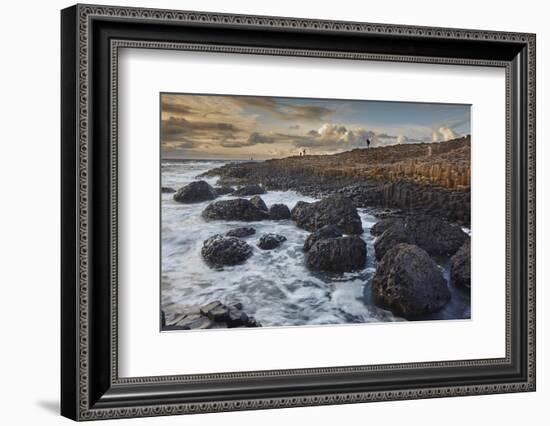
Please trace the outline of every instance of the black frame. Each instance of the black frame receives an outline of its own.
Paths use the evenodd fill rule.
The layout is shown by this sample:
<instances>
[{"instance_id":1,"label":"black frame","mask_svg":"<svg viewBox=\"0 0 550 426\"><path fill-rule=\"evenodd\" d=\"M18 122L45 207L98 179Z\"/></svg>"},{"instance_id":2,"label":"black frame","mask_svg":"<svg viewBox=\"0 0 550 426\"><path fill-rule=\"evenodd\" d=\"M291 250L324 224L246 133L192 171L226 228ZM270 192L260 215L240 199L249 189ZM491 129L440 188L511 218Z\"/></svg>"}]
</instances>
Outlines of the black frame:
<instances>
[{"instance_id":1,"label":"black frame","mask_svg":"<svg viewBox=\"0 0 550 426\"><path fill-rule=\"evenodd\" d=\"M75 420L144 416L404 399L525 391L535 391L535 35L528 34L252 16L82 5L76 5L61 12L62 115L61 120L62 201L61 366L61 414ZM328 367L319 369L283 370L188 376L119 378L117 369L116 204L117 199L116 138L117 50L123 47L227 51L245 54L290 55L413 62L495 66L506 68L507 79L507 356L501 359L475 360L371 366Z\"/></svg>"}]
</instances>

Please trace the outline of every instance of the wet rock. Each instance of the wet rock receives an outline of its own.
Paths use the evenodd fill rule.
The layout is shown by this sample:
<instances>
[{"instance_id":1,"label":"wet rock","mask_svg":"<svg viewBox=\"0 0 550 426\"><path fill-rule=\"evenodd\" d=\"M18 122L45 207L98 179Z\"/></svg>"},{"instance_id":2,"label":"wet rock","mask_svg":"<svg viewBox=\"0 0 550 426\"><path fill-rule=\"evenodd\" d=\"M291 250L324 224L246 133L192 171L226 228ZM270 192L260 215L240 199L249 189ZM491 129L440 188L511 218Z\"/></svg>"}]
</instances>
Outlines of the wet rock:
<instances>
[{"instance_id":1,"label":"wet rock","mask_svg":"<svg viewBox=\"0 0 550 426\"><path fill-rule=\"evenodd\" d=\"M381 236L384 231L388 229L394 225L399 224L403 227L404 223L403 220L398 218L387 218L382 220L381 220L372 226L370 230L371 235L376 236Z\"/></svg>"},{"instance_id":2,"label":"wet rock","mask_svg":"<svg viewBox=\"0 0 550 426\"><path fill-rule=\"evenodd\" d=\"M214 321L222 321L226 319L229 311L229 307L223 304L219 301L214 301L200 307L200 313L205 316Z\"/></svg>"},{"instance_id":3,"label":"wet rock","mask_svg":"<svg viewBox=\"0 0 550 426\"><path fill-rule=\"evenodd\" d=\"M311 203L306 202L302 201L298 201L292 209L291 212L291 219L294 221L304 221L310 205Z\"/></svg>"},{"instance_id":4,"label":"wet rock","mask_svg":"<svg viewBox=\"0 0 550 426\"><path fill-rule=\"evenodd\" d=\"M299 202L295 207L291 213L293 220L295 220L297 226L312 232L317 230L326 225L334 225L341 229L344 234L361 234L363 231L362 224L356 208L350 199L346 197L336 195L325 198L318 202L308 203Z\"/></svg>"},{"instance_id":5,"label":"wet rock","mask_svg":"<svg viewBox=\"0 0 550 426\"><path fill-rule=\"evenodd\" d=\"M169 187L161 187L161 193L174 193L177 191L173 188Z\"/></svg>"},{"instance_id":6,"label":"wet rock","mask_svg":"<svg viewBox=\"0 0 550 426\"><path fill-rule=\"evenodd\" d=\"M315 242L306 254L306 264L311 269L332 272L346 272L361 269L365 266L367 254L367 250L365 242L360 237L338 237L340 238L322 239Z\"/></svg>"},{"instance_id":7,"label":"wet rock","mask_svg":"<svg viewBox=\"0 0 550 426\"><path fill-rule=\"evenodd\" d=\"M215 199L217 196L216 192L212 186L205 181L195 181L181 188L174 194L173 199L178 202L185 203L194 203L206 201Z\"/></svg>"},{"instance_id":8,"label":"wet rock","mask_svg":"<svg viewBox=\"0 0 550 426\"><path fill-rule=\"evenodd\" d=\"M208 318L199 314L189 314L191 315L186 315L181 318L176 322L171 325L170 328L175 329L187 330L198 329L208 329L213 327L214 323Z\"/></svg>"},{"instance_id":9,"label":"wet rock","mask_svg":"<svg viewBox=\"0 0 550 426\"><path fill-rule=\"evenodd\" d=\"M291 213L288 207L284 204L274 204L270 206L269 211L269 218L272 220L283 220L290 219L291 215Z\"/></svg>"},{"instance_id":10,"label":"wet rock","mask_svg":"<svg viewBox=\"0 0 550 426\"><path fill-rule=\"evenodd\" d=\"M342 237L342 233L340 229L333 225L326 225L309 235L306 240L303 248L305 252L309 251L312 245L316 242L323 239L328 239Z\"/></svg>"},{"instance_id":11,"label":"wet rock","mask_svg":"<svg viewBox=\"0 0 550 426\"><path fill-rule=\"evenodd\" d=\"M369 213L376 217L380 219L398 218L402 218L403 214L402 210L398 209L386 208L370 208Z\"/></svg>"},{"instance_id":12,"label":"wet rock","mask_svg":"<svg viewBox=\"0 0 550 426\"><path fill-rule=\"evenodd\" d=\"M257 327L261 326L254 318L249 316L244 312L242 310L242 303L236 303L232 305L225 305L219 301L215 301L200 307L200 313L216 323L224 323L228 328L241 327Z\"/></svg>"},{"instance_id":13,"label":"wet rock","mask_svg":"<svg viewBox=\"0 0 550 426\"><path fill-rule=\"evenodd\" d=\"M258 208L247 199L242 199L238 199L222 200L214 202L208 205L202 213L202 217L207 220L224 220L247 221L258 221L268 219L268 213L265 211Z\"/></svg>"},{"instance_id":14,"label":"wet rock","mask_svg":"<svg viewBox=\"0 0 550 426\"><path fill-rule=\"evenodd\" d=\"M252 317L247 315L242 309L243 307L241 303L236 303L229 305L224 304L218 300L202 306L187 306L177 315L175 315L169 324L163 327L164 330L182 330L205 329L229 328L242 327L261 327L261 324Z\"/></svg>"},{"instance_id":15,"label":"wet rock","mask_svg":"<svg viewBox=\"0 0 550 426\"><path fill-rule=\"evenodd\" d=\"M388 307L396 313L406 318L410 318L438 311L450 300L451 296L446 281L437 265L430 257L426 251L415 245L401 243L394 246L387 252L379 264L373 282L373 290L376 303L384 307Z\"/></svg>"},{"instance_id":16,"label":"wet rock","mask_svg":"<svg viewBox=\"0 0 550 426\"><path fill-rule=\"evenodd\" d=\"M256 233L256 229L249 227L238 227L240 228L236 228L229 230L226 234L226 236L233 237L243 238L248 236L253 235Z\"/></svg>"},{"instance_id":17,"label":"wet rock","mask_svg":"<svg viewBox=\"0 0 550 426\"><path fill-rule=\"evenodd\" d=\"M232 187L228 186L216 186L214 188L216 192L219 196L233 193L236 190Z\"/></svg>"},{"instance_id":18,"label":"wet rock","mask_svg":"<svg viewBox=\"0 0 550 426\"><path fill-rule=\"evenodd\" d=\"M204 241L201 251L201 254L204 259L210 263L216 265L235 265L246 261L252 254L252 247L242 240L235 237L227 237L220 235L215 235Z\"/></svg>"},{"instance_id":19,"label":"wet rock","mask_svg":"<svg viewBox=\"0 0 550 426\"><path fill-rule=\"evenodd\" d=\"M270 250L279 247L283 242L287 240L286 236L270 233L261 236L257 244L260 249L265 250Z\"/></svg>"},{"instance_id":20,"label":"wet rock","mask_svg":"<svg viewBox=\"0 0 550 426\"><path fill-rule=\"evenodd\" d=\"M451 284L469 289L471 285L471 267L470 260L471 246L470 239L469 237L459 250L451 257L450 280Z\"/></svg>"},{"instance_id":21,"label":"wet rock","mask_svg":"<svg viewBox=\"0 0 550 426\"><path fill-rule=\"evenodd\" d=\"M402 243L414 244L414 239L410 233L406 229L403 223L395 223L383 232L376 240L374 244L376 258L379 262L384 256L391 248L397 244Z\"/></svg>"},{"instance_id":22,"label":"wet rock","mask_svg":"<svg viewBox=\"0 0 550 426\"><path fill-rule=\"evenodd\" d=\"M440 218L426 215L416 215L407 217L405 224L408 233L413 236L415 244L427 251L431 255L454 255L467 239L468 235L457 225L453 225Z\"/></svg>"},{"instance_id":23,"label":"wet rock","mask_svg":"<svg viewBox=\"0 0 550 426\"><path fill-rule=\"evenodd\" d=\"M240 188L236 190L233 194L237 196L249 196L265 194L266 193L265 189L258 185L249 185Z\"/></svg>"},{"instance_id":24,"label":"wet rock","mask_svg":"<svg viewBox=\"0 0 550 426\"><path fill-rule=\"evenodd\" d=\"M261 197L256 195L250 198L250 202L259 209L263 211L268 211L268 207L267 206Z\"/></svg>"}]
</instances>

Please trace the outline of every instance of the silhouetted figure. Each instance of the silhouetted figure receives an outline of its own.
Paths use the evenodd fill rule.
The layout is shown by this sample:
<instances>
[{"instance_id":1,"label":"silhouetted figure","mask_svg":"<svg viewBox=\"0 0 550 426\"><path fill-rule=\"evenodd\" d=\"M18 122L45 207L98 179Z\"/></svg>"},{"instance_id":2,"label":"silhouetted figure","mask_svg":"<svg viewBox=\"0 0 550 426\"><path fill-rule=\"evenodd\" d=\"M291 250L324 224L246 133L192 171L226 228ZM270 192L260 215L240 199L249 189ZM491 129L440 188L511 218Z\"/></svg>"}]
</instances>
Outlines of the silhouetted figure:
<instances>
[{"instance_id":1,"label":"silhouetted figure","mask_svg":"<svg viewBox=\"0 0 550 426\"><path fill-rule=\"evenodd\" d=\"M303 149L303 155L306 156L306 149Z\"/></svg>"},{"instance_id":2,"label":"silhouetted figure","mask_svg":"<svg viewBox=\"0 0 550 426\"><path fill-rule=\"evenodd\" d=\"M371 147L370 146L370 142L371 144L370 139L367 138L366 141L367 148Z\"/></svg>"}]
</instances>

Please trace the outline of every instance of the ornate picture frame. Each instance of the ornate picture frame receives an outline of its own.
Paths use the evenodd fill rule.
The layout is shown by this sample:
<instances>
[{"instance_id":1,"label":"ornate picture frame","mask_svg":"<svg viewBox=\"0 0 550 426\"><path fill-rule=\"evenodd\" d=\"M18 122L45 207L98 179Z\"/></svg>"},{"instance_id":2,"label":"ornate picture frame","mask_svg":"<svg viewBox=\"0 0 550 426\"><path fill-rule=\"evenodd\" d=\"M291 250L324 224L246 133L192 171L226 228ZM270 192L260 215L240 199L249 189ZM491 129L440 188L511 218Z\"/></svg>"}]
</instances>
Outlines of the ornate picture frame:
<instances>
[{"instance_id":1,"label":"ornate picture frame","mask_svg":"<svg viewBox=\"0 0 550 426\"><path fill-rule=\"evenodd\" d=\"M82 420L150 416L394 400L535 391L535 34L347 22L87 5L77 5L61 11L62 91L61 151L62 167L62 267L61 300L62 339L61 414L71 419ZM504 68L506 75L506 245L506 356L502 358L259 371L144 377L119 377L118 370L117 216L118 190L117 179L118 51L127 47L136 48L379 61L482 66Z\"/></svg>"}]
</instances>

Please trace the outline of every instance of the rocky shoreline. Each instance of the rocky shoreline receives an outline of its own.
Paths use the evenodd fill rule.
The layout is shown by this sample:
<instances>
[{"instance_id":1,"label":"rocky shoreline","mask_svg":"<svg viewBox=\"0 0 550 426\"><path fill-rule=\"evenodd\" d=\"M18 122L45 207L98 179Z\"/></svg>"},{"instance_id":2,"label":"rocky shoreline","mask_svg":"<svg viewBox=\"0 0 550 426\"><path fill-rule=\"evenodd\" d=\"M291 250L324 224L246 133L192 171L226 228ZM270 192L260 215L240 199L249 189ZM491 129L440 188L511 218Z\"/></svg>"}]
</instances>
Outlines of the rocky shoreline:
<instances>
[{"instance_id":1,"label":"rocky shoreline","mask_svg":"<svg viewBox=\"0 0 550 426\"><path fill-rule=\"evenodd\" d=\"M303 245L303 263L313 273L340 274L364 269L369 256L375 256L377 265L372 285L372 296L376 305L406 319L418 319L442 309L452 297L449 285L469 291L470 285L470 238L460 227L469 223L469 206L467 215L461 213L464 209L455 209L453 217L440 192L459 199L455 194L469 194L469 186L461 185L437 186L422 177L427 165L417 168L421 176L394 181L381 182L374 179L372 183L356 177L356 183L345 180L343 184L333 175L329 178L313 173L306 176L292 168L285 175L274 173L281 166L271 167L271 162L291 160L284 159L257 163L230 164L208 171L207 175L219 176L218 186L212 186L203 180L194 181L175 191L163 191L173 194L173 200L179 203L188 204L208 202L201 214L204 221L252 222L291 221L296 227L310 232ZM271 232L256 236L256 229L250 224L208 237L203 243L201 254L203 260L211 268L219 270L229 266L237 268L260 251L280 250L287 240L286 236ZM245 313L240 302L215 300L205 305L163 308L161 321L165 330L178 330L247 327L260 327L260 323ZM277 203L268 206L260 196L273 189L292 189L307 194L314 192L321 200L313 202L300 201L290 210L285 204ZM387 185L400 186L412 185L417 189L408 196L430 195L408 206L393 202L371 203L373 193L385 193ZM361 236L365 231L357 207L370 208L380 219L369 231L375 236L374 253L367 252L367 247ZM437 159L448 157L451 151L464 152L467 145L469 154L469 138L452 142L453 149L435 149ZM451 263L450 279L445 278L441 269L434 261L434 257L443 257ZM390 169L401 170L403 163L390 163ZM291 182L298 182L298 176L303 176L304 181L296 187ZM461 175L452 182L465 182ZM464 220L453 220L448 218L459 216ZM385 157L378 152L369 156ZM384 170L381 175L387 176L388 171Z\"/></svg>"},{"instance_id":2,"label":"rocky shoreline","mask_svg":"<svg viewBox=\"0 0 550 426\"><path fill-rule=\"evenodd\" d=\"M350 199L357 208L387 208L398 209L407 214L424 214L437 217L468 227L470 226L470 136L445 142L398 145L366 149L358 149L334 155L297 156L260 162L231 163L208 171L203 176L219 177L218 184L226 186L246 186L255 185L270 190L284 191L293 190L305 195L320 198L338 194Z\"/></svg>"}]
</instances>

